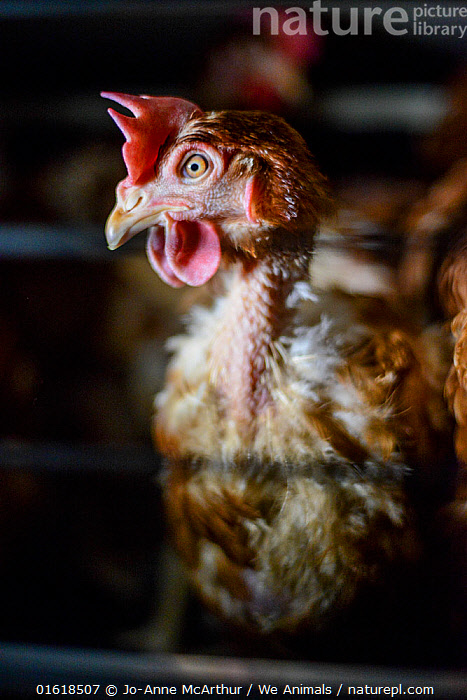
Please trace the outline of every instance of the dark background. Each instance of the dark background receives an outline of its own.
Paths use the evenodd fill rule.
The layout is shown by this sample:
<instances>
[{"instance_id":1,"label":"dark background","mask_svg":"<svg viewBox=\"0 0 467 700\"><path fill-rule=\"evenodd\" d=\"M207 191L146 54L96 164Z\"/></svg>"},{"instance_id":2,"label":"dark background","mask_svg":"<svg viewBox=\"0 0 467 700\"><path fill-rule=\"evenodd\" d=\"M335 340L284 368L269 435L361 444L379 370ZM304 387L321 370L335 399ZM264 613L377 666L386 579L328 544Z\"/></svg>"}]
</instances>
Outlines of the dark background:
<instances>
[{"instance_id":1,"label":"dark background","mask_svg":"<svg viewBox=\"0 0 467 700\"><path fill-rule=\"evenodd\" d=\"M144 241L133 241L128 250L108 253L103 236L104 221L113 204L115 183L125 175L120 157L121 135L109 117L99 91L179 95L199 102L204 108L228 106L216 85L214 56L228 46L269 44L267 36L252 37L249 4L208 2L141 2L4 2L0 4L0 450L0 640L11 643L217 654L268 654L263 648L232 638L189 597L182 600L171 619L170 592L181 576L165 550L158 479L160 465L150 443L151 397L161 384L166 358L164 342L179 326L178 300L151 273L141 252ZM339 36L331 32L299 69L313 96L295 104L271 101L306 137L321 166L338 190L355 183L363 194L374 179L381 179L390 188L422 188L444 172L446 164L430 155L426 140L449 107L449 88L465 68L465 41L456 38L392 37L380 28L372 36ZM436 668L461 666L456 637L449 637L444 597L435 601L419 592L415 609L398 610L399 640L381 643L383 632L365 630L356 640L350 628L339 640L329 639L310 654L327 662L373 663ZM257 107L248 88L228 98L240 107ZM407 116L403 105L417 106L418 95L430 105L422 118ZM421 635L417 622L431 616L436 605L436 621ZM370 3L324 3L341 8L344 18L351 8ZM159 643L154 637L161 626L170 630ZM396 107L384 108L384 100L397 96ZM427 571L427 578L436 589L438 575ZM363 108L363 118L354 110L355 99ZM382 118L375 109L376 99L382 104ZM306 657L303 647L291 656Z\"/></svg>"}]
</instances>

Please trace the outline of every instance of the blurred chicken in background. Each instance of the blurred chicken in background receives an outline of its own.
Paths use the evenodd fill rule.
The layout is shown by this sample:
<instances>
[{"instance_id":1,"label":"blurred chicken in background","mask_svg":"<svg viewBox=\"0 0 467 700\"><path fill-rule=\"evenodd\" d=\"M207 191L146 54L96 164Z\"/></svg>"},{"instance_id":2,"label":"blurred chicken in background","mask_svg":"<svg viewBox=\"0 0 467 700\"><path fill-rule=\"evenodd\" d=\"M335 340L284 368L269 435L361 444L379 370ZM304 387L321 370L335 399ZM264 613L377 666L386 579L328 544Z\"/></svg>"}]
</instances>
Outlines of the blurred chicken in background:
<instances>
[{"instance_id":1,"label":"blurred chicken in background","mask_svg":"<svg viewBox=\"0 0 467 700\"><path fill-rule=\"evenodd\" d=\"M301 116L309 118L312 105L313 92L309 76L310 70L320 59L323 48L323 38L316 35L310 30L306 35L285 33L283 28L284 12L279 12L279 32L268 36L252 36L250 13L240 14L234 23L235 28L210 52L198 87L197 98L201 104L211 105L213 109L256 109L274 112L288 118Z\"/></svg>"},{"instance_id":2,"label":"blurred chicken in background","mask_svg":"<svg viewBox=\"0 0 467 700\"><path fill-rule=\"evenodd\" d=\"M466 225L467 207L467 70L463 69L455 75L447 89L448 101L448 111L440 125L420 143L420 155L430 179L414 203L407 208L399 227L406 237L406 253L399 270L399 286L402 294L413 303L423 302L436 273L436 268L451 245L461 238Z\"/></svg>"}]
</instances>

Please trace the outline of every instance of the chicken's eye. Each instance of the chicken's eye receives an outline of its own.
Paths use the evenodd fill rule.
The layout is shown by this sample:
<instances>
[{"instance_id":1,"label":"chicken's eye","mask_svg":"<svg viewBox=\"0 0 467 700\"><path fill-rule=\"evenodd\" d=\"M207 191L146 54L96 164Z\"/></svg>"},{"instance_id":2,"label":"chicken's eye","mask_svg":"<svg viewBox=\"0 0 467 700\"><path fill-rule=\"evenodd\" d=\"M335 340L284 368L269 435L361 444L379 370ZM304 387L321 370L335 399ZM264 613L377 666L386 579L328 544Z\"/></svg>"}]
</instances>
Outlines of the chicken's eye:
<instances>
[{"instance_id":1,"label":"chicken's eye","mask_svg":"<svg viewBox=\"0 0 467 700\"><path fill-rule=\"evenodd\" d=\"M182 167L182 175L183 175L191 179L195 179L199 178L207 171L209 164L208 159L204 156L200 154L194 154L188 158L185 162Z\"/></svg>"}]
</instances>

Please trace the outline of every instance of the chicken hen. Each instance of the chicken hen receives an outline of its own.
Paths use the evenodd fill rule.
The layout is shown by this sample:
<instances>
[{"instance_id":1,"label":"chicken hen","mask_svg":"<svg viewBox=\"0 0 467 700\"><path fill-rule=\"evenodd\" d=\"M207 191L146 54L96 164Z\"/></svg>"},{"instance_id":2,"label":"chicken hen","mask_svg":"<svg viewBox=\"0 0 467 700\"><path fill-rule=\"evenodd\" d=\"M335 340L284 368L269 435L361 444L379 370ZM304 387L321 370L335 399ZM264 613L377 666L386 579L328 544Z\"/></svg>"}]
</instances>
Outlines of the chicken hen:
<instances>
[{"instance_id":1,"label":"chicken hen","mask_svg":"<svg viewBox=\"0 0 467 700\"><path fill-rule=\"evenodd\" d=\"M117 202L105 226L109 248L114 249L139 232L148 228L147 252L150 263L163 280L174 287L212 285L213 303L193 309L186 335L170 340L173 353L165 388L156 399L155 436L166 462L165 503L176 544L204 601L229 620L260 631L318 629L353 600L362 587L380 581L391 568L408 563L417 555L417 535L407 480L435 482L450 426L442 398L443 371L433 345L434 334L415 327L379 300L359 299L330 291L317 296L309 283L309 269L317 223L332 210L327 185L300 135L276 115L257 112L206 112L184 99L102 93L130 110L135 117L108 110L127 138L122 151L129 175L117 186Z\"/></svg>"}]
</instances>

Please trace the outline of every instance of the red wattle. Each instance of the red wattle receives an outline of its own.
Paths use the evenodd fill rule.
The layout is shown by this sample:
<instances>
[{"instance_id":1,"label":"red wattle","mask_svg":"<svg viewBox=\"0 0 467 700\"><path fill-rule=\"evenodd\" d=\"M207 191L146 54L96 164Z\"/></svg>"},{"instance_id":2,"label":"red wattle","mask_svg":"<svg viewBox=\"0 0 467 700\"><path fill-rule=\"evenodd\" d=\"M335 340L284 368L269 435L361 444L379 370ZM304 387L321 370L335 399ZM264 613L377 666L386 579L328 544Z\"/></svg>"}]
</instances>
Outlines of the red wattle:
<instances>
[{"instance_id":1,"label":"red wattle","mask_svg":"<svg viewBox=\"0 0 467 700\"><path fill-rule=\"evenodd\" d=\"M175 221L169 219L165 230L161 227L151 227L148 241L147 250L149 261L155 270L164 281L174 287L179 287L185 284L196 287L205 284L216 273L221 261L221 250L219 238L215 225L205 221Z\"/></svg>"},{"instance_id":2,"label":"red wattle","mask_svg":"<svg viewBox=\"0 0 467 700\"><path fill-rule=\"evenodd\" d=\"M184 282L180 281L176 276L171 268L165 252L166 238L165 231L162 226L154 226L149 229L149 233L146 250L148 259L152 267L164 282L176 288L184 286Z\"/></svg>"},{"instance_id":3,"label":"red wattle","mask_svg":"<svg viewBox=\"0 0 467 700\"><path fill-rule=\"evenodd\" d=\"M204 221L174 221L171 226L171 231L166 243L166 253L172 268L178 279L187 284L196 287L205 284L217 271L221 258L221 251L219 239L215 226L211 223Z\"/></svg>"}]
</instances>

